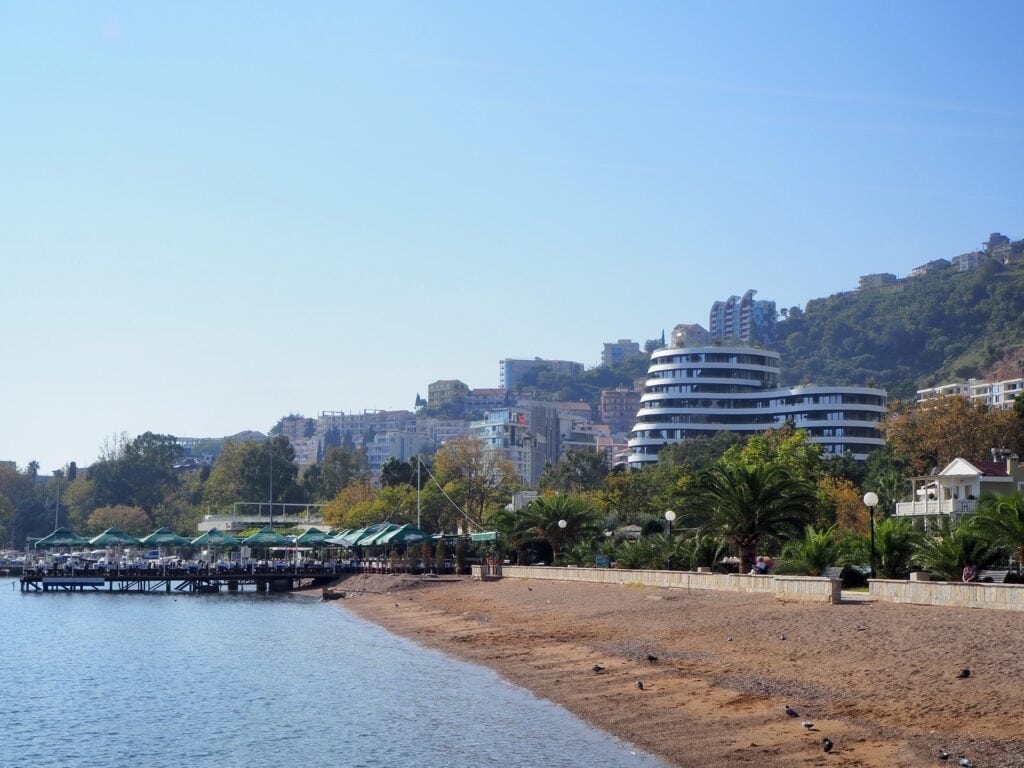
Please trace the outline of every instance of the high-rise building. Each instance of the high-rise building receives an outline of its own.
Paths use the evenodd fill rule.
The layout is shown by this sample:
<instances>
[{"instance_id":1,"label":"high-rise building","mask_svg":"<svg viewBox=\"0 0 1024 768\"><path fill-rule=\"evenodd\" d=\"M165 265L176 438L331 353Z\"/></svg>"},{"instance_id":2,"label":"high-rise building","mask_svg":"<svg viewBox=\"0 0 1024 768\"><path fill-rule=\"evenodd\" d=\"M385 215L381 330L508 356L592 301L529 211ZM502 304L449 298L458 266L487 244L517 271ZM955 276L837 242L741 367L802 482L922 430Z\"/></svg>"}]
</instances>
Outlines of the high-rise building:
<instances>
[{"instance_id":1,"label":"high-rise building","mask_svg":"<svg viewBox=\"0 0 1024 768\"><path fill-rule=\"evenodd\" d=\"M712 306L709 317L709 327L712 340L719 342L726 341L748 344L754 343L769 344L773 342L777 316L775 301L754 300L755 290L749 289L742 297L732 296L725 301L716 301Z\"/></svg>"}]
</instances>

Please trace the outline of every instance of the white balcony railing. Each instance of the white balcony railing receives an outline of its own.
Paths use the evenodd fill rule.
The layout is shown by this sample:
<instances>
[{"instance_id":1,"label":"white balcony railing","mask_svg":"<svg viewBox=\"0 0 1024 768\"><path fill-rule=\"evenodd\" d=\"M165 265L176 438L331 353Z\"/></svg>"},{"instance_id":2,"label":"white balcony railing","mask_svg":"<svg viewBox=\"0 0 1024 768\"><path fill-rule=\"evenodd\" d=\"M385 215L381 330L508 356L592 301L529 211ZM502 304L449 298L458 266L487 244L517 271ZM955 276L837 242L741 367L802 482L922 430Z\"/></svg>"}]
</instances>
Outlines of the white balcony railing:
<instances>
[{"instance_id":1,"label":"white balcony railing","mask_svg":"<svg viewBox=\"0 0 1024 768\"><path fill-rule=\"evenodd\" d=\"M951 516L970 514L976 511L977 505L977 500L951 499L938 500L930 499L911 502L897 502L896 507L896 516L936 516L940 515Z\"/></svg>"}]
</instances>

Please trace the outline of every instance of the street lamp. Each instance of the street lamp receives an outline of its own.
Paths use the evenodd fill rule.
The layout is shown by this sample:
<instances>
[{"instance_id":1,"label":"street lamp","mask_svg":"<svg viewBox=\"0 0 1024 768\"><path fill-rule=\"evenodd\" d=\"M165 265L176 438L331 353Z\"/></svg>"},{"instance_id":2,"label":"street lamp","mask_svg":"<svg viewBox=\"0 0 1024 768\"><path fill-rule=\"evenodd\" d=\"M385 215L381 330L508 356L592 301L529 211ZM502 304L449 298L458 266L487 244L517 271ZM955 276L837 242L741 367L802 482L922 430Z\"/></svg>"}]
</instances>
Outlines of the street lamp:
<instances>
[{"instance_id":1,"label":"street lamp","mask_svg":"<svg viewBox=\"0 0 1024 768\"><path fill-rule=\"evenodd\" d=\"M559 542L559 546L561 546L568 523L565 519L559 519L557 523L559 530L559 534L558 538ZM555 559L553 555L553 561ZM551 564L554 565L554 562Z\"/></svg>"},{"instance_id":2,"label":"street lamp","mask_svg":"<svg viewBox=\"0 0 1024 768\"><path fill-rule=\"evenodd\" d=\"M870 537L871 559L871 578L874 579L876 575L875 566L875 538L874 523L875 509L879 501L878 495L874 492L867 492L863 497L863 503L869 508L870 522Z\"/></svg>"},{"instance_id":3,"label":"street lamp","mask_svg":"<svg viewBox=\"0 0 1024 768\"><path fill-rule=\"evenodd\" d=\"M673 535L673 523L676 518L676 513L670 509L665 512L664 516L668 524L668 535L671 542Z\"/></svg>"},{"instance_id":4,"label":"street lamp","mask_svg":"<svg viewBox=\"0 0 1024 768\"><path fill-rule=\"evenodd\" d=\"M59 514L60 492L60 481L62 473L62 470L54 470L53 472L56 482L56 494L55 515L54 532L59 528Z\"/></svg>"}]
</instances>

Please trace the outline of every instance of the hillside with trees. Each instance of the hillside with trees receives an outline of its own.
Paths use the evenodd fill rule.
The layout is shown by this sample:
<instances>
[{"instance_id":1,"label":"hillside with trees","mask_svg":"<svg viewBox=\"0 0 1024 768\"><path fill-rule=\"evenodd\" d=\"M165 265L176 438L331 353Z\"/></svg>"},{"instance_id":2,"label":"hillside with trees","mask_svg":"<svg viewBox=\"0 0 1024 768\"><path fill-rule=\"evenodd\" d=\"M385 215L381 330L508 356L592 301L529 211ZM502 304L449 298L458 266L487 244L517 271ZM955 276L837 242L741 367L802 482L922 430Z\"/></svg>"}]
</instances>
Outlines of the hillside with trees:
<instances>
[{"instance_id":1,"label":"hillside with trees","mask_svg":"<svg viewBox=\"0 0 1024 768\"><path fill-rule=\"evenodd\" d=\"M1024 355L1024 265L1002 265L990 259L976 270L962 273L950 268L899 281L894 285L839 294L809 301L804 309L785 309L777 328L785 384L805 383L867 385L885 388L893 398L912 399L916 390L960 379L1019 376Z\"/></svg>"}]
</instances>

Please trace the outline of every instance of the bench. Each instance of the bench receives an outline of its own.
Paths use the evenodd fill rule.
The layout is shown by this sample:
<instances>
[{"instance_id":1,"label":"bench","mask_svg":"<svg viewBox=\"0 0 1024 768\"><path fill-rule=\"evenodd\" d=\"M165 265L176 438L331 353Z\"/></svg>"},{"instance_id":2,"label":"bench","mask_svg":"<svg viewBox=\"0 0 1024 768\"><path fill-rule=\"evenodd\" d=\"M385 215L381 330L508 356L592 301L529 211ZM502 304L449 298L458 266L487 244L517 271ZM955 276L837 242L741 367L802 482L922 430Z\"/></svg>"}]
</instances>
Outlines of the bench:
<instances>
[{"instance_id":1,"label":"bench","mask_svg":"<svg viewBox=\"0 0 1024 768\"><path fill-rule=\"evenodd\" d=\"M982 583L1004 583L1008 575L1009 571L1008 569L998 569L996 570L979 570L977 578L977 582Z\"/></svg>"}]
</instances>

